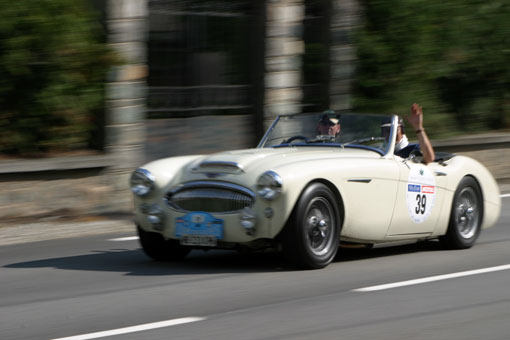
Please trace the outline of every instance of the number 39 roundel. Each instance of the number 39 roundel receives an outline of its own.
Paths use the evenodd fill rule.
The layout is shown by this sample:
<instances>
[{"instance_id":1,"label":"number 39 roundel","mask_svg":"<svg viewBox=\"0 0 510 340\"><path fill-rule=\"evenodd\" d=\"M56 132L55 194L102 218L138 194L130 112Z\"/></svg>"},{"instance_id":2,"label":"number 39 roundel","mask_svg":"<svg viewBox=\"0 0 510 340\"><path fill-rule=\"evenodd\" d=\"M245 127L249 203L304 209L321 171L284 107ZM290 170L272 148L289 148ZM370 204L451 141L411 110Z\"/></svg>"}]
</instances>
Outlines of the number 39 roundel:
<instances>
[{"instance_id":1,"label":"number 39 roundel","mask_svg":"<svg viewBox=\"0 0 510 340\"><path fill-rule=\"evenodd\" d=\"M436 192L435 180L431 171L424 165L411 166L407 186L407 206L410 217L416 223L422 223L427 219L431 212L434 204Z\"/></svg>"}]
</instances>

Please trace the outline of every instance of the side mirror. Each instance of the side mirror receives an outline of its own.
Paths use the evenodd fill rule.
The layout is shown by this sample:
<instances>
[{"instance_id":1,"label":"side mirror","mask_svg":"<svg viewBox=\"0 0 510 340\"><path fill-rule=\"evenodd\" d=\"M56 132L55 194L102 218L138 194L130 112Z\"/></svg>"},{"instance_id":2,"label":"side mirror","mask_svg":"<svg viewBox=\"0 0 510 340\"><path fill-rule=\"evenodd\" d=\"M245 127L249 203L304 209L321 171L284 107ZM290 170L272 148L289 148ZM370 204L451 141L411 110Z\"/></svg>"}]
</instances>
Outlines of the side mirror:
<instances>
[{"instance_id":1,"label":"side mirror","mask_svg":"<svg viewBox=\"0 0 510 340\"><path fill-rule=\"evenodd\" d=\"M423 154L418 150L413 150L410 154L408 158L410 160L414 163L422 163L423 161Z\"/></svg>"}]
</instances>

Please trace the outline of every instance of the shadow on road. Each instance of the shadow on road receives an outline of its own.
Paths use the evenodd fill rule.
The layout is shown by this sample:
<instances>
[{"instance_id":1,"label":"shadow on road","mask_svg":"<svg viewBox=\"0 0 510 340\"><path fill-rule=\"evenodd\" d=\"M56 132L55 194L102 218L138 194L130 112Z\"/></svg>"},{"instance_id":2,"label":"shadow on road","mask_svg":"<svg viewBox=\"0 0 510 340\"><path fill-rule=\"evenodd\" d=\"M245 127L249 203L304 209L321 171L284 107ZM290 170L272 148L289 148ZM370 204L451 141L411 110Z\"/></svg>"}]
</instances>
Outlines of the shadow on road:
<instances>
[{"instance_id":1,"label":"shadow on road","mask_svg":"<svg viewBox=\"0 0 510 340\"><path fill-rule=\"evenodd\" d=\"M125 275L136 276L157 276L203 274L275 272L300 270L287 263L281 254L273 252L263 253L240 253L233 251L212 250L207 252L197 250L190 253L186 259L175 262L159 262L151 260L139 249L112 249L105 251L91 251L91 254L46 259L9 264L3 268L54 268L67 270L125 272ZM350 249L340 248L339 252L332 265L349 262L401 255L426 251L442 250L437 242L421 242L421 243L377 249Z\"/></svg>"},{"instance_id":2,"label":"shadow on road","mask_svg":"<svg viewBox=\"0 0 510 340\"><path fill-rule=\"evenodd\" d=\"M200 251L192 251L186 259L173 262L160 262L151 260L140 250L130 250L115 249L106 251L94 251L89 254L16 263L5 265L4 268L54 268L68 270L125 272L125 275L144 276L154 276L177 275L255 272L274 272L286 270L283 257L275 253L259 253L243 254L233 251L222 251L218 250L206 252Z\"/></svg>"}]
</instances>

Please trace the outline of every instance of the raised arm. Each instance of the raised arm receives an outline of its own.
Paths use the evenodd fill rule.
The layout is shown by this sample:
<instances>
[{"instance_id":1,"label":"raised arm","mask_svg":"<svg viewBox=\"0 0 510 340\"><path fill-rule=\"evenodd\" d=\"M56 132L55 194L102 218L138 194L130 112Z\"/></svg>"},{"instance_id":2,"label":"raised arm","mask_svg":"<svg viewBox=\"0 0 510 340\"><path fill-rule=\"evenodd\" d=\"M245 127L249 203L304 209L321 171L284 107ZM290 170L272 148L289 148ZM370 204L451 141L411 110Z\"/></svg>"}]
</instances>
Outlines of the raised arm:
<instances>
[{"instance_id":1,"label":"raised arm","mask_svg":"<svg viewBox=\"0 0 510 340\"><path fill-rule=\"evenodd\" d=\"M423 127L423 114L422 107L415 103L411 107L411 111L410 115L405 117L406 119L413 128L414 129L419 142L420 148L423 155L423 160L425 164L427 164L434 161L435 155L433 148Z\"/></svg>"}]
</instances>

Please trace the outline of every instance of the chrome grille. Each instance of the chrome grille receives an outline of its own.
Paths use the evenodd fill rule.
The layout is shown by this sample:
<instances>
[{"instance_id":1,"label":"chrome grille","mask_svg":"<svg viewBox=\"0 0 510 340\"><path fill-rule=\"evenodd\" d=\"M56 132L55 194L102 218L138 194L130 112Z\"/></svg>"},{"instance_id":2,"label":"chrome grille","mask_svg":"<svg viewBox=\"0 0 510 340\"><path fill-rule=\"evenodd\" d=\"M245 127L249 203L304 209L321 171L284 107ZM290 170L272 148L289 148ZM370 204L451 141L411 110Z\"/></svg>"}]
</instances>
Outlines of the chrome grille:
<instances>
[{"instance_id":1,"label":"chrome grille","mask_svg":"<svg viewBox=\"0 0 510 340\"><path fill-rule=\"evenodd\" d=\"M187 211L201 211L215 213L221 212L226 213L239 211L253 204L255 195L245 188L232 184L217 182L194 182L185 184L173 190L167 194L166 198L169 205L177 209Z\"/></svg>"}]
</instances>

